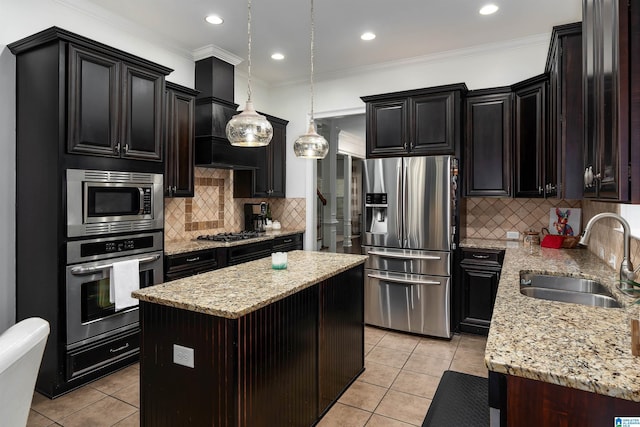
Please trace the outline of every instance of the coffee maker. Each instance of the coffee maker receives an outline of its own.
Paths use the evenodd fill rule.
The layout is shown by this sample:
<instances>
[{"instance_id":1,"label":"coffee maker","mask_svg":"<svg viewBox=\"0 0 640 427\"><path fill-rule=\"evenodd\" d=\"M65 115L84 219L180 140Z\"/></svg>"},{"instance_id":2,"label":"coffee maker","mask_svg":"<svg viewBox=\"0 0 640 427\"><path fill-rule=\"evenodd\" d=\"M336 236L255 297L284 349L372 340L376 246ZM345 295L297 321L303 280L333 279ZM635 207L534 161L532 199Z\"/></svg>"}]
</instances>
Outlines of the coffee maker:
<instances>
[{"instance_id":1,"label":"coffee maker","mask_svg":"<svg viewBox=\"0 0 640 427\"><path fill-rule=\"evenodd\" d=\"M260 232L265 231L266 218L267 210L267 202L262 202L258 203L244 203L244 223L245 231L258 231Z\"/></svg>"}]
</instances>

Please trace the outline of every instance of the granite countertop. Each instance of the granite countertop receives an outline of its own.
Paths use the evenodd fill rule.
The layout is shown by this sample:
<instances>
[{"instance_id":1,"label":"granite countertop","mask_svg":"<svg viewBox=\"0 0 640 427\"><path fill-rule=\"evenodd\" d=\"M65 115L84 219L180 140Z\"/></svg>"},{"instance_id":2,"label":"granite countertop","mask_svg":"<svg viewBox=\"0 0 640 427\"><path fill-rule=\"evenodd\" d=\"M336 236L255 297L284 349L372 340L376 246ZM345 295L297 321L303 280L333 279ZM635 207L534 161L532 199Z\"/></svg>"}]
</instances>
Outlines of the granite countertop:
<instances>
[{"instance_id":1,"label":"granite countertop","mask_svg":"<svg viewBox=\"0 0 640 427\"><path fill-rule=\"evenodd\" d=\"M208 249L222 247L227 247L243 245L267 240L271 240L278 237L297 234L305 232L305 229L282 229L280 230L272 230L266 231L264 235L259 237L230 242L222 242L203 240L190 239L166 241L164 243L164 251L165 255L175 255L204 249Z\"/></svg>"},{"instance_id":2,"label":"granite countertop","mask_svg":"<svg viewBox=\"0 0 640 427\"><path fill-rule=\"evenodd\" d=\"M271 268L271 258L265 258L141 289L131 294L135 299L232 319L237 318L288 296L365 262L368 256L305 251L297 251L288 252L288 268L283 270L275 270Z\"/></svg>"},{"instance_id":3,"label":"granite countertop","mask_svg":"<svg viewBox=\"0 0 640 427\"><path fill-rule=\"evenodd\" d=\"M630 317L640 315L640 306L633 304L633 299L623 294L615 287L619 274L586 249L553 249L536 246L532 249L517 242L479 240L466 240L461 243L462 247L506 249L505 256L485 352L485 363L491 371L537 380L614 397L640 402L640 358L631 354ZM598 280L610 289L623 308L602 308L537 299L519 294L519 275L521 270L584 277Z\"/></svg>"}]
</instances>

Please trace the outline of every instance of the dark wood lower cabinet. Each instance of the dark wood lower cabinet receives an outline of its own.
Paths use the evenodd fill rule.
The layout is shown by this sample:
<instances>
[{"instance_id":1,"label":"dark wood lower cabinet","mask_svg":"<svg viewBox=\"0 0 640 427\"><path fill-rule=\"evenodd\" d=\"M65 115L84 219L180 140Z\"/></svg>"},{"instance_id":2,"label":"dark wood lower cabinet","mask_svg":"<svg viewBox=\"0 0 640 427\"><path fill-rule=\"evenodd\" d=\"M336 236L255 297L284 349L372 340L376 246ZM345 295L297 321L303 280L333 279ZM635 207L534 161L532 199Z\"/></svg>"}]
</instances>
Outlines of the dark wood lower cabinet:
<instances>
[{"instance_id":1,"label":"dark wood lower cabinet","mask_svg":"<svg viewBox=\"0 0 640 427\"><path fill-rule=\"evenodd\" d=\"M484 335L488 335L497 290L499 281L504 251L488 249L469 249L465 248L461 250L462 259L459 266L461 294L461 304L460 331Z\"/></svg>"},{"instance_id":2,"label":"dark wood lower cabinet","mask_svg":"<svg viewBox=\"0 0 640 427\"><path fill-rule=\"evenodd\" d=\"M237 319L229 319L146 302L140 302L142 335L141 356L141 388L140 392L141 426L207 425L224 426L307 426L315 424L321 416L364 369L363 265L360 265ZM174 363L174 344L194 350L194 368Z\"/></svg>"},{"instance_id":3,"label":"dark wood lower cabinet","mask_svg":"<svg viewBox=\"0 0 640 427\"><path fill-rule=\"evenodd\" d=\"M560 426L567 426L594 427L619 425L614 423L614 417L638 417L640 413L640 403L561 386L544 382L508 375L506 375L506 425L519 427Z\"/></svg>"}]
</instances>

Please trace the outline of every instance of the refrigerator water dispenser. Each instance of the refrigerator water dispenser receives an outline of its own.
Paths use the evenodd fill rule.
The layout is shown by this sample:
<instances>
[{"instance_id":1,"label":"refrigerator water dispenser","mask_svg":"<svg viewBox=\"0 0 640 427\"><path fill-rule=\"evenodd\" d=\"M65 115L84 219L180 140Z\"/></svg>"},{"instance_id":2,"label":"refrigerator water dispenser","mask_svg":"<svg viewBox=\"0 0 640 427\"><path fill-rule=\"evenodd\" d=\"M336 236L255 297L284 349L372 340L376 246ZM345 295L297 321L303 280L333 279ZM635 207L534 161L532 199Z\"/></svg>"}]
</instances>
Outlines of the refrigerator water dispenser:
<instances>
[{"instance_id":1,"label":"refrigerator water dispenser","mask_svg":"<svg viewBox=\"0 0 640 427\"><path fill-rule=\"evenodd\" d=\"M387 234L387 209L388 211L387 197L387 193L367 193L365 196L365 228L366 232L376 234Z\"/></svg>"}]
</instances>

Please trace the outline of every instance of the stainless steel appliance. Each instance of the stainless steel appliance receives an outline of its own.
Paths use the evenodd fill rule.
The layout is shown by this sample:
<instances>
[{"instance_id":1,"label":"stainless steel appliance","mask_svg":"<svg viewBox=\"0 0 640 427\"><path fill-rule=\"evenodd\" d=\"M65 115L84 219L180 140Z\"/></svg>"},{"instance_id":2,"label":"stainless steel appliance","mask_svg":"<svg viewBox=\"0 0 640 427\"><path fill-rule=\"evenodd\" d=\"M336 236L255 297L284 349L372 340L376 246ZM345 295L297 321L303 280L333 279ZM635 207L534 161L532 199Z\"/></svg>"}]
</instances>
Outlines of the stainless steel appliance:
<instances>
[{"instance_id":1,"label":"stainless steel appliance","mask_svg":"<svg viewBox=\"0 0 640 427\"><path fill-rule=\"evenodd\" d=\"M455 221L456 201L457 160L450 156L431 156L365 160L363 177L364 197L364 220L363 253L369 255L365 268L365 322L372 325L427 335L450 338L452 252L455 248L456 225Z\"/></svg>"},{"instance_id":2,"label":"stainless steel appliance","mask_svg":"<svg viewBox=\"0 0 640 427\"><path fill-rule=\"evenodd\" d=\"M67 237L73 237L156 230L162 229L164 225L163 212L163 175L151 173L69 169L66 171L67 209Z\"/></svg>"},{"instance_id":3,"label":"stainless steel appliance","mask_svg":"<svg viewBox=\"0 0 640 427\"><path fill-rule=\"evenodd\" d=\"M123 236L111 237L67 242L66 291L66 343L69 350L103 340L110 336L138 328L138 306L132 307L116 311L109 297L111 267L114 262L135 259L139 261L140 288L161 283L163 279L163 232L156 232ZM129 351L137 349L124 348Z\"/></svg>"},{"instance_id":4,"label":"stainless steel appliance","mask_svg":"<svg viewBox=\"0 0 640 427\"><path fill-rule=\"evenodd\" d=\"M256 231L260 232L265 231L266 216L267 210L267 206L266 202L262 202L258 203L244 203L244 213L245 231Z\"/></svg>"}]
</instances>

